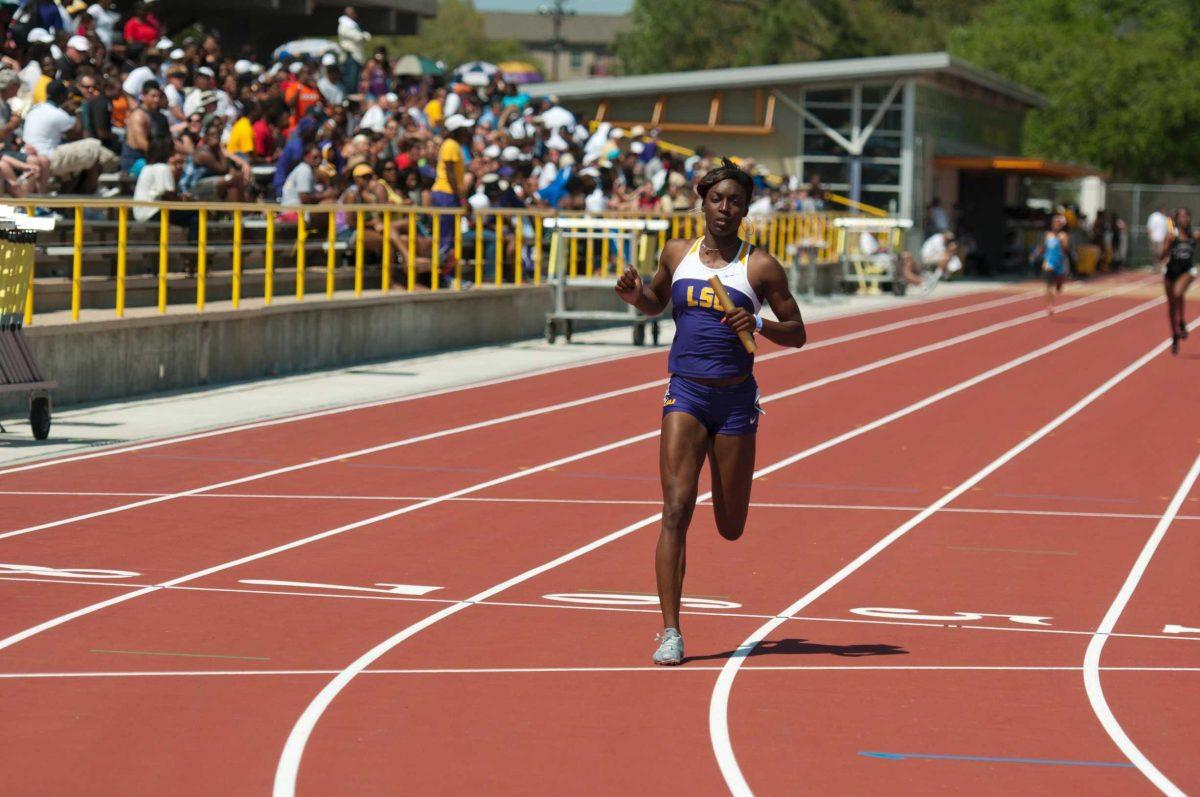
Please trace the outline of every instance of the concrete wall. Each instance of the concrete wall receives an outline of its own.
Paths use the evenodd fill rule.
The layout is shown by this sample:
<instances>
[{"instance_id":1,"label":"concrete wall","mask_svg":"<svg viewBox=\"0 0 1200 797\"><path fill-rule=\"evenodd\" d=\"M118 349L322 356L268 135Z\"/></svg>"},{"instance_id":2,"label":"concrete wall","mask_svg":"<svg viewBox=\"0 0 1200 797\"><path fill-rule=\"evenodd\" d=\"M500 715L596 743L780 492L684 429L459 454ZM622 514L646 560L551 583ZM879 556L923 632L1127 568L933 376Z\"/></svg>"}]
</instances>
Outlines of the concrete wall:
<instances>
[{"instance_id":1,"label":"concrete wall","mask_svg":"<svg viewBox=\"0 0 1200 797\"><path fill-rule=\"evenodd\" d=\"M52 397L55 406L115 399L141 394L328 368L452 348L530 338L543 334L546 313L553 308L553 288L541 286L325 300L261 308L29 327L25 336L46 377L60 382ZM577 309L619 309L624 306L609 287L570 288L572 306ZM0 416L21 416L27 412L27 397L21 393L0 395Z\"/></svg>"}]
</instances>

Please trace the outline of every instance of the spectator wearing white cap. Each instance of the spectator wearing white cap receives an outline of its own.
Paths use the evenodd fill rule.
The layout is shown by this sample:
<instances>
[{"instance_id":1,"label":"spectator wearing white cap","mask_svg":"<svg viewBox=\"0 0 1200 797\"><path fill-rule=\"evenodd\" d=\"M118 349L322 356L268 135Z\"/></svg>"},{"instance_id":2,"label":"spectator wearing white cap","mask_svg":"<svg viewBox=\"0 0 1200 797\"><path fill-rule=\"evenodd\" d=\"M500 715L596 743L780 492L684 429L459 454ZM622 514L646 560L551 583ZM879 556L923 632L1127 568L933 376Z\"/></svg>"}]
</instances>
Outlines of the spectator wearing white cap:
<instances>
[{"instance_id":1,"label":"spectator wearing white cap","mask_svg":"<svg viewBox=\"0 0 1200 797\"><path fill-rule=\"evenodd\" d=\"M321 62L323 69L322 75L317 82L317 87L328 106L341 106L346 99L346 93L342 83L342 75L340 66L336 55L330 51L323 56Z\"/></svg>"},{"instance_id":2,"label":"spectator wearing white cap","mask_svg":"<svg viewBox=\"0 0 1200 797\"><path fill-rule=\"evenodd\" d=\"M75 35L68 39L64 55L57 62L57 79L69 84L74 83L80 66L88 61L91 47L90 43L86 37Z\"/></svg>"},{"instance_id":3,"label":"spectator wearing white cap","mask_svg":"<svg viewBox=\"0 0 1200 797\"><path fill-rule=\"evenodd\" d=\"M196 71L194 79L195 89L187 95L184 105L184 113L185 117L201 111L202 107L208 103L202 102L206 94L211 94L216 102L216 107L211 111L220 116L228 118L233 110L232 102L227 93L216 88L215 72L209 66L201 66Z\"/></svg>"},{"instance_id":4,"label":"spectator wearing white cap","mask_svg":"<svg viewBox=\"0 0 1200 797\"><path fill-rule=\"evenodd\" d=\"M116 8L116 0L98 0L87 7L86 13L95 21L95 32L100 41L104 44L105 48L111 50L113 44L116 25L121 20L121 14Z\"/></svg>"},{"instance_id":5,"label":"spectator wearing white cap","mask_svg":"<svg viewBox=\"0 0 1200 797\"><path fill-rule=\"evenodd\" d=\"M184 109L186 100L186 82L188 75L188 69L180 63L168 67L166 79L163 89L166 100L164 111L168 116L173 126L185 123L187 116Z\"/></svg>"},{"instance_id":6,"label":"spectator wearing white cap","mask_svg":"<svg viewBox=\"0 0 1200 797\"><path fill-rule=\"evenodd\" d=\"M41 27L34 27L27 32L26 37L28 44L52 44L55 40L54 35L46 29Z\"/></svg>"}]
</instances>

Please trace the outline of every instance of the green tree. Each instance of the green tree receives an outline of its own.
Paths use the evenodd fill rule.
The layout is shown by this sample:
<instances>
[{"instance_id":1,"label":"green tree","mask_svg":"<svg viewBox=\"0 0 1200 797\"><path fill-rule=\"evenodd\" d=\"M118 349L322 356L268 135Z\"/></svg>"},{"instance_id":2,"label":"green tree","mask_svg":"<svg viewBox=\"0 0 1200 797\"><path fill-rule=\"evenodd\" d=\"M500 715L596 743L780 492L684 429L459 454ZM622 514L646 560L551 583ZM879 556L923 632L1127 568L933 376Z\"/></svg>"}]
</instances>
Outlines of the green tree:
<instances>
[{"instance_id":1,"label":"green tree","mask_svg":"<svg viewBox=\"0 0 1200 797\"><path fill-rule=\"evenodd\" d=\"M1200 118L1200 88L1193 79L1200 61L1197 51L1200 40L1194 21L1197 3L1171 0L997 0L970 24L950 35L951 52L1043 93L1048 104L1026 117L1025 146L1030 154L1096 165L1119 177L1153 181L1184 177L1194 179L1200 171L1200 151L1192 144Z\"/></svg>"},{"instance_id":2,"label":"green tree","mask_svg":"<svg viewBox=\"0 0 1200 797\"><path fill-rule=\"evenodd\" d=\"M982 4L949 0L636 0L631 12L632 29L618 38L616 51L626 72L637 73L740 66L937 50L944 49L947 33L953 26L972 19Z\"/></svg>"},{"instance_id":3,"label":"green tree","mask_svg":"<svg viewBox=\"0 0 1200 797\"><path fill-rule=\"evenodd\" d=\"M420 21L417 36L375 36L370 43L371 48L384 45L393 57L408 54L415 54L442 61L451 69L462 63L474 60L497 61L513 59L528 60L528 54L520 43L513 40L492 40L487 38L484 29L484 17L476 10L472 0L439 0L437 17Z\"/></svg>"}]
</instances>

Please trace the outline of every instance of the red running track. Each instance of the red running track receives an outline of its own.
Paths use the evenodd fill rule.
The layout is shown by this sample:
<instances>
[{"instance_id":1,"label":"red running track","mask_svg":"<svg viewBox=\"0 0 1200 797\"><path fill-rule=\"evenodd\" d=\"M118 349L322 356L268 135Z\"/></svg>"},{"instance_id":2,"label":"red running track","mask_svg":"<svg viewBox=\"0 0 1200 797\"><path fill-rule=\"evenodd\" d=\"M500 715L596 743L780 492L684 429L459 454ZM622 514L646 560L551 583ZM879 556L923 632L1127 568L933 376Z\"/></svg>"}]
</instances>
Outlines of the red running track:
<instances>
[{"instance_id":1,"label":"red running track","mask_svg":"<svg viewBox=\"0 0 1200 797\"><path fill-rule=\"evenodd\" d=\"M689 659L680 669L647 666L658 621L650 559L657 523L657 397L665 361L660 352L401 401L0 472L5 524L0 534L0 690L6 783L16 793L318 794L724 793L1155 793L1147 762L1172 789L1200 791L1194 748L1200 704L1200 620L1195 579L1200 490L1185 481L1200 448L1188 420L1198 382L1194 359L1162 353L1162 306L1132 276L1103 283L1055 319L1039 317L1037 296L980 295L814 324L812 349L762 359L756 371L767 403L750 527L739 543L721 541L703 509L693 524L684 631ZM1137 578L1090 677L1084 657L1133 573ZM1112 719L1104 721L1084 678L1094 677ZM738 647L784 611L759 645Z\"/></svg>"}]
</instances>

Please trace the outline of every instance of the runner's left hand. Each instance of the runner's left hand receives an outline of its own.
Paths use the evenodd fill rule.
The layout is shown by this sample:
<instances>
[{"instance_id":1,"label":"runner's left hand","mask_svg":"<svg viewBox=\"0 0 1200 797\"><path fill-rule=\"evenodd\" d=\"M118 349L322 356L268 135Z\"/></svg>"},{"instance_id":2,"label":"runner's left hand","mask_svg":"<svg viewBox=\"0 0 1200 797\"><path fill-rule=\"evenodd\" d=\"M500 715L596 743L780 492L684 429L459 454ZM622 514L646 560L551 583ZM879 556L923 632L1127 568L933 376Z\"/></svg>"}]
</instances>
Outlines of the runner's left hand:
<instances>
[{"instance_id":1,"label":"runner's left hand","mask_svg":"<svg viewBox=\"0 0 1200 797\"><path fill-rule=\"evenodd\" d=\"M726 311L722 319L722 323L728 324L735 333L746 332L754 334L756 327L754 316L742 307L736 307L731 310Z\"/></svg>"}]
</instances>

